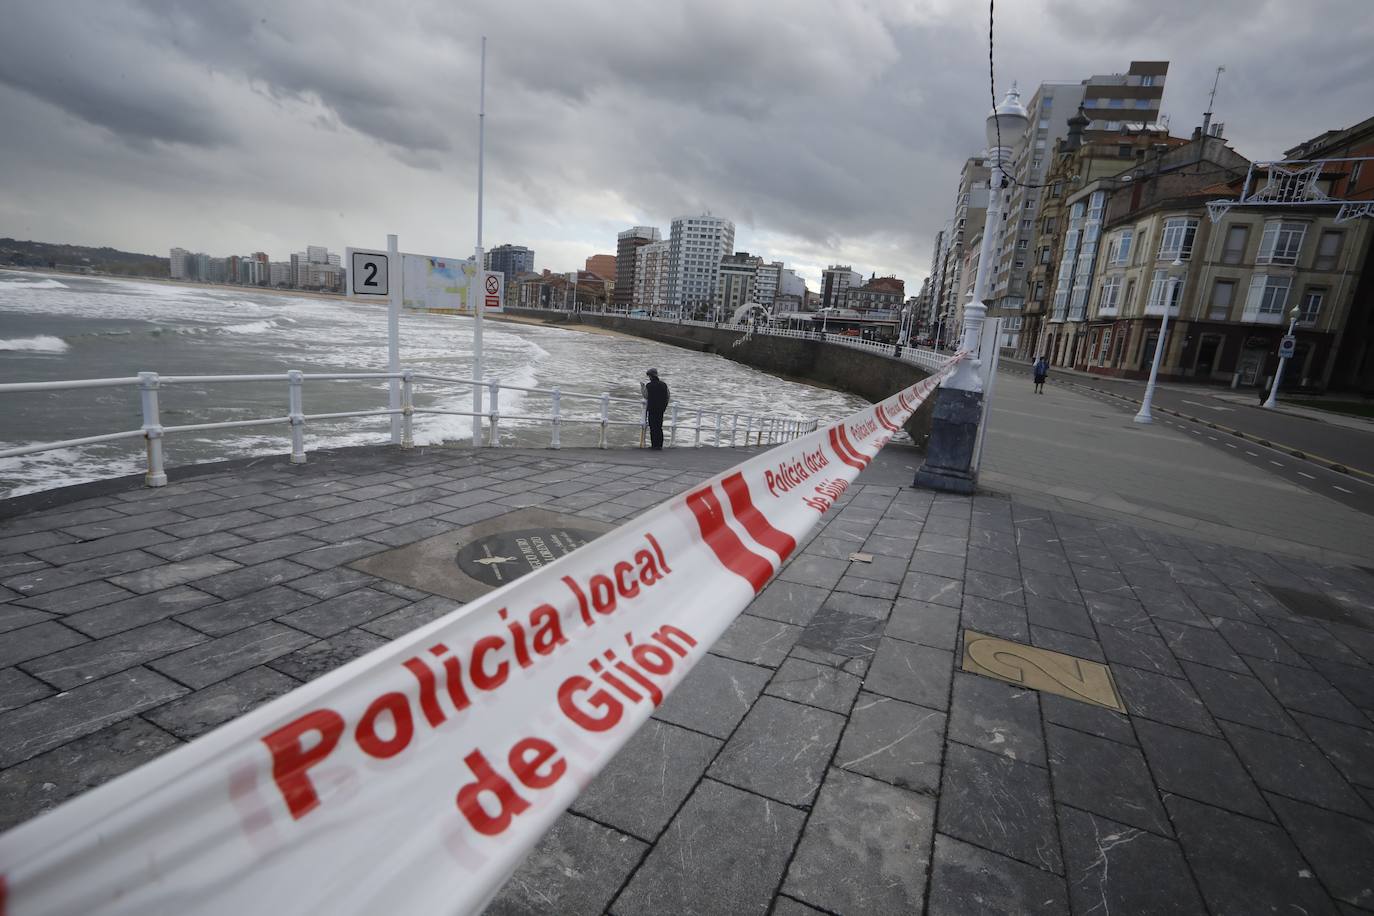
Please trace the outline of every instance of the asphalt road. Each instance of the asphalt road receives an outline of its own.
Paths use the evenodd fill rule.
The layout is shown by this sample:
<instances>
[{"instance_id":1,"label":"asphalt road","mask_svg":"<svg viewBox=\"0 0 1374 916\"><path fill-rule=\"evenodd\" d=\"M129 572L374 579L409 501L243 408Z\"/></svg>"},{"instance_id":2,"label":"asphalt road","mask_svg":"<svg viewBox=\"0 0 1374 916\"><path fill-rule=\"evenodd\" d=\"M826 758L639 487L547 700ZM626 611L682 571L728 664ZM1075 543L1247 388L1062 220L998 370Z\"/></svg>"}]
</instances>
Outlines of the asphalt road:
<instances>
[{"instance_id":1,"label":"asphalt road","mask_svg":"<svg viewBox=\"0 0 1374 916\"><path fill-rule=\"evenodd\" d=\"M1374 515L1374 431L1354 429L1220 399L1203 386L1157 386L1154 401L1155 408L1165 408L1245 433L1246 439L1155 409L1154 423L1170 426L1308 490L1313 491L1366 514ZM1051 370L1049 385L1068 385L1123 410L1136 411L1144 390L1144 382L1073 375ZM1290 450L1297 450L1371 474L1333 472L1320 463L1293 457ZM1029 375L1027 367L1003 362L1001 367L1019 380ZM1374 556L1374 544L1361 547ZM1272 444L1267 448L1254 440L1263 439Z\"/></svg>"}]
</instances>

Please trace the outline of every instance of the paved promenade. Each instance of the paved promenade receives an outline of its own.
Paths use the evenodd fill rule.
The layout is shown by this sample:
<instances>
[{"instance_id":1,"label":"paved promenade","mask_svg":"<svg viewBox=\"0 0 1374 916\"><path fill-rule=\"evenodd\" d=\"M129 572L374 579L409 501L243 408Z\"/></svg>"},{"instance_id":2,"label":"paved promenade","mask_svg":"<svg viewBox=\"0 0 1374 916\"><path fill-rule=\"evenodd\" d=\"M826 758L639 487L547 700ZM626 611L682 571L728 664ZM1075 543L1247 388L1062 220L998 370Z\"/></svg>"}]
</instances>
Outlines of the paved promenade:
<instances>
[{"instance_id":1,"label":"paved promenade","mask_svg":"<svg viewBox=\"0 0 1374 916\"><path fill-rule=\"evenodd\" d=\"M1348 563L1230 544L1225 519L1193 530L1064 496L938 496L908 488L919 454L891 446L857 481L817 531L537 848L492 905L490 913L951 913L1355 913L1374 907L1374 573ZM314 455L302 469L270 459L205 469L157 491L128 487L0 520L0 771L0 826L12 825L160 754L449 610L458 602L352 567L384 552L536 509L613 524L741 459L742 450L580 451L362 449ZM1013 442L1053 451L1080 481L1090 473L1110 492L1103 464L1134 475L1137 465L1062 439L1054 450L1011 428L989 445L991 476L1014 477ZM1224 468L1206 480L1215 492L1233 482ZM1370 551L1347 536L1343 555Z\"/></svg>"},{"instance_id":2,"label":"paved promenade","mask_svg":"<svg viewBox=\"0 0 1374 916\"><path fill-rule=\"evenodd\" d=\"M1153 424L1144 426L1131 422L1138 405L1071 387L1053 375L1042 396L1035 394L1029 376L1015 370L999 373L994 395L980 482L989 489L1041 507L1119 520L1165 532L1316 560L1338 560L1351 564L1374 565L1374 514L1355 507L1338 491L1317 486L1328 481L1364 492L1369 485L1159 411Z\"/></svg>"}]
</instances>

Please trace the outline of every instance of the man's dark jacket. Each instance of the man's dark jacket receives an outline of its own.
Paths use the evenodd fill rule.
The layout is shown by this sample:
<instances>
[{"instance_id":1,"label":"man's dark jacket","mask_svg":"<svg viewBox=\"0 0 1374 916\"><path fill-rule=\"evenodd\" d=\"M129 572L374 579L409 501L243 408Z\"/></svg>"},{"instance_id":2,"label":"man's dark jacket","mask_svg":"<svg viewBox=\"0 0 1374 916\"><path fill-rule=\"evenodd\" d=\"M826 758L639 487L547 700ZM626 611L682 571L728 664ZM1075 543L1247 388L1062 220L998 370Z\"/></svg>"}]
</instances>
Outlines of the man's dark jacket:
<instances>
[{"instance_id":1,"label":"man's dark jacket","mask_svg":"<svg viewBox=\"0 0 1374 916\"><path fill-rule=\"evenodd\" d=\"M646 384L646 406L650 413L662 414L666 409L669 403L669 390L667 384L657 378L653 378Z\"/></svg>"}]
</instances>

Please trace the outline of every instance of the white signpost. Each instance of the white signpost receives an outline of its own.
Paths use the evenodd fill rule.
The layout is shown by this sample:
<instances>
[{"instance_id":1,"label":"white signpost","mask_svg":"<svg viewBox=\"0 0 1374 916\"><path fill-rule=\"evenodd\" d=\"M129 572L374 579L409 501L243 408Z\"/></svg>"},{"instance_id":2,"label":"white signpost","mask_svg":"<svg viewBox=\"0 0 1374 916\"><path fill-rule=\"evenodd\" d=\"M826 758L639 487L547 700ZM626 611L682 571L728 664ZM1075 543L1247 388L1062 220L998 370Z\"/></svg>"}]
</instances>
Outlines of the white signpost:
<instances>
[{"instance_id":1,"label":"white signpost","mask_svg":"<svg viewBox=\"0 0 1374 916\"><path fill-rule=\"evenodd\" d=\"M401 260L395 235L388 235L389 251L345 248L345 262L347 269L347 295L351 298L355 296L384 297L389 300L388 325L388 372L400 372L399 327L402 287L400 271ZM394 378L390 380L389 406L394 412L400 409L400 381ZM392 444L400 444L402 439L402 422L398 412L391 415ZM398 276L398 282L393 285L390 281L393 264Z\"/></svg>"}]
</instances>

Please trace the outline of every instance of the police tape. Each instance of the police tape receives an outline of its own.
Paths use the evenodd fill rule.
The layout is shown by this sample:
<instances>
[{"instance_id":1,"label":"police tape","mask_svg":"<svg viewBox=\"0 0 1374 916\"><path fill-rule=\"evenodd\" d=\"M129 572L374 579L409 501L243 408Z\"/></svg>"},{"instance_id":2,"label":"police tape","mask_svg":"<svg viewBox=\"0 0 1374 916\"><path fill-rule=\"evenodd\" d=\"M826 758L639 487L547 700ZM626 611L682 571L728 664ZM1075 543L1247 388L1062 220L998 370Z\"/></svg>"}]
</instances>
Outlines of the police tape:
<instances>
[{"instance_id":1,"label":"police tape","mask_svg":"<svg viewBox=\"0 0 1374 916\"><path fill-rule=\"evenodd\" d=\"M930 377L856 414L752 458L608 533L580 549L95 790L0 836L0 916L60 913L475 912L491 899L529 850L793 553L798 543L962 357L960 353Z\"/></svg>"}]
</instances>

